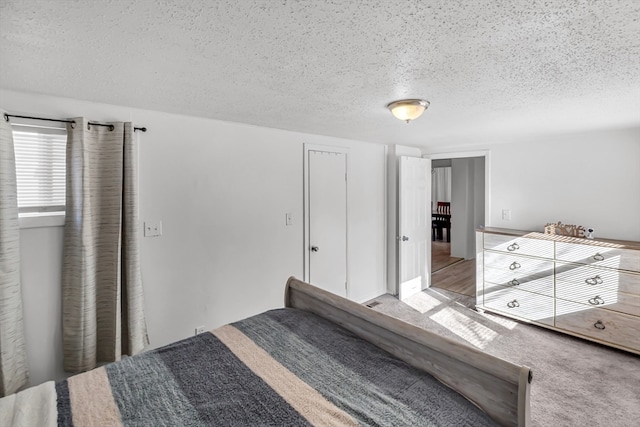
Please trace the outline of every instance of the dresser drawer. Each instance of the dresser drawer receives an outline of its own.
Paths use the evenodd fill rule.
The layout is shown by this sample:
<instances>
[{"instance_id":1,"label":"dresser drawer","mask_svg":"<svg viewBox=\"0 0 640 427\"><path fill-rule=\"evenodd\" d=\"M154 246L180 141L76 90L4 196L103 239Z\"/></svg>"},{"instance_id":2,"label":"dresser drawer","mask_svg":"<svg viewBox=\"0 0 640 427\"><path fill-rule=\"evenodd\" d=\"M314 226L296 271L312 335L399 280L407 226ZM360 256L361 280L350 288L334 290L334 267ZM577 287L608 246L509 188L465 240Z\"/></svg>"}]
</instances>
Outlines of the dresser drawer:
<instances>
[{"instance_id":1,"label":"dresser drawer","mask_svg":"<svg viewBox=\"0 0 640 427\"><path fill-rule=\"evenodd\" d=\"M513 287L516 286L520 289L531 292L535 292L553 297L553 262L546 259L521 257L500 252L492 252L486 251L484 254L484 263L485 267L484 272L485 290L491 289L496 285Z\"/></svg>"},{"instance_id":2,"label":"dresser drawer","mask_svg":"<svg viewBox=\"0 0 640 427\"><path fill-rule=\"evenodd\" d=\"M640 272L640 251L636 250L597 246L573 243L560 242L556 242L556 260L606 267L616 269Z\"/></svg>"},{"instance_id":3,"label":"dresser drawer","mask_svg":"<svg viewBox=\"0 0 640 427\"><path fill-rule=\"evenodd\" d=\"M513 316L553 326L554 322L554 302L553 298L547 296L511 288L496 289L488 291L485 288L484 303L487 309L498 311L510 316Z\"/></svg>"},{"instance_id":4,"label":"dresser drawer","mask_svg":"<svg viewBox=\"0 0 640 427\"><path fill-rule=\"evenodd\" d=\"M541 293L553 297L554 295L554 263L550 260L514 256L501 253L497 253L486 251L484 258L485 267L484 271L485 291L489 285L499 285L507 287L512 287L516 286L520 289L532 292Z\"/></svg>"},{"instance_id":5,"label":"dresser drawer","mask_svg":"<svg viewBox=\"0 0 640 427\"><path fill-rule=\"evenodd\" d=\"M605 308L610 310L633 315L640 316L640 296L621 292L611 288L606 288L596 289L589 287L567 283L556 284L556 297L559 298L583 304L589 307Z\"/></svg>"},{"instance_id":6,"label":"dresser drawer","mask_svg":"<svg viewBox=\"0 0 640 427\"><path fill-rule=\"evenodd\" d=\"M486 249L509 253L535 256L552 259L554 256L554 243L553 241L497 234L484 233L484 248Z\"/></svg>"},{"instance_id":7,"label":"dresser drawer","mask_svg":"<svg viewBox=\"0 0 640 427\"><path fill-rule=\"evenodd\" d=\"M556 327L595 339L640 351L640 318L610 311L605 309L595 308L572 302L559 299L556 302Z\"/></svg>"},{"instance_id":8,"label":"dresser drawer","mask_svg":"<svg viewBox=\"0 0 640 427\"><path fill-rule=\"evenodd\" d=\"M640 295L640 274L596 268L595 267L576 264L567 264L558 262L556 265L556 278L557 286L581 286L589 289L593 289L599 292L604 289L610 289L635 295Z\"/></svg>"},{"instance_id":9,"label":"dresser drawer","mask_svg":"<svg viewBox=\"0 0 640 427\"><path fill-rule=\"evenodd\" d=\"M525 274L542 274L540 273L550 274L554 274L553 263L554 262L547 259L525 257L499 252L485 251L484 261L485 267L501 270L512 273L517 272Z\"/></svg>"}]
</instances>

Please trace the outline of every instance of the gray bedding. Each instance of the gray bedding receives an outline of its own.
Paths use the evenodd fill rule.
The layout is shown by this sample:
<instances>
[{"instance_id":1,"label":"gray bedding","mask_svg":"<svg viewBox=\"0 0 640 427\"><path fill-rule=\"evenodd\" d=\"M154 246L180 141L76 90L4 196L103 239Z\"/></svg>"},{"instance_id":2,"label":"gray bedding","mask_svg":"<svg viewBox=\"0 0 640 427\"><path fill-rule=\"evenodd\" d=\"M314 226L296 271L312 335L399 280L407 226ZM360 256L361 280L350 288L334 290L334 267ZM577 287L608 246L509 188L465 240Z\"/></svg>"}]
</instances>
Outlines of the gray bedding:
<instances>
[{"instance_id":1,"label":"gray bedding","mask_svg":"<svg viewBox=\"0 0 640 427\"><path fill-rule=\"evenodd\" d=\"M206 426L367 425L392 426L495 426L488 416L464 398L429 375L419 371L338 326L312 314L294 309L280 309L271 311L70 378L60 382L41 385L39 391L27 390L41 405L41 425ZM0 400L0 410L12 411L11 423L17 425L32 421L18 407L29 400L19 394Z\"/></svg>"}]
</instances>

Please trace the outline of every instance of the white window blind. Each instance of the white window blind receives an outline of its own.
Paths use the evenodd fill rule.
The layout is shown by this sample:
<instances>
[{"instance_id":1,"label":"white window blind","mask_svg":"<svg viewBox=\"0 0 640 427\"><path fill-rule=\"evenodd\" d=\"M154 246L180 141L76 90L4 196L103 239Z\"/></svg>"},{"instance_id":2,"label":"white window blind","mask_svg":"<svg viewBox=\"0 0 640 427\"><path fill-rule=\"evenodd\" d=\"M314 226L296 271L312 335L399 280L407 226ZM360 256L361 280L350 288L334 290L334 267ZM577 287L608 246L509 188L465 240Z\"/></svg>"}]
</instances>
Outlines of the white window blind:
<instances>
[{"instance_id":1,"label":"white window blind","mask_svg":"<svg viewBox=\"0 0 640 427\"><path fill-rule=\"evenodd\" d=\"M12 124L16 165L17 193L19 215L34 215L53 212L65 212L65 194L66 148L67 134L66 129L33 126L17 124Z\"/></svg>"}]
</instances>

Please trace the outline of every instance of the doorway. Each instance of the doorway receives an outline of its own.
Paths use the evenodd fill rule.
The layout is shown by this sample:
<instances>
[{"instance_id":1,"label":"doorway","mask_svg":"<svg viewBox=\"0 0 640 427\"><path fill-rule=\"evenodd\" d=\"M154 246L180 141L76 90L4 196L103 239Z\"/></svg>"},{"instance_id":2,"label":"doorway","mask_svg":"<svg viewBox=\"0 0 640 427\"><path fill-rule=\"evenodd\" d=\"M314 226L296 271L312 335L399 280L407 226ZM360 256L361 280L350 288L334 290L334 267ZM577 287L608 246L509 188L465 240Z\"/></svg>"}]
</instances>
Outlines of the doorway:
<instances>
[{"instance_id":1,"label":"doorway","mask_svg":"<svg viewBox=\"0 0 640 427\"><path fill-rule=\"evenodd\" d=\"M347 252L347 151L330 147L317 147L305 145L305 249L305 280L325 290L344 297L348 297Z\"/></svg>"},{"instance_id":2,"label":"doorway","mask_svg":"<svg viewBox=\"0 0 640 427\"><path fill-rule=\"evenodd\" d=\"M442 189L432 188L433 201L434 205L442 198L450 197L451 220L449 237L443 230L442 240L432 240L432 272L431 282L432 286L472 296L475 296L475 229L486 226L484 218L490 218L490 159L488 151L475 152L447 153L430 155L434 169L451 167L450 182L443 185L450 185L450 193ZM445 174L434 172L434 181Z\"/></svg>"},{"instance_id":3,"label":"doorway","mask_svg":"<svg viewBox=\"0 0 640 427\"><path fill-rule=\"evenodd\" d=\"M452 159L440 159L432 161L432 184L431 191L432 223L431 262L431 274L463 260L464 258L451 256L451 239L452 227L450 213L452 181Z\"/></svg>"}]
</instances>

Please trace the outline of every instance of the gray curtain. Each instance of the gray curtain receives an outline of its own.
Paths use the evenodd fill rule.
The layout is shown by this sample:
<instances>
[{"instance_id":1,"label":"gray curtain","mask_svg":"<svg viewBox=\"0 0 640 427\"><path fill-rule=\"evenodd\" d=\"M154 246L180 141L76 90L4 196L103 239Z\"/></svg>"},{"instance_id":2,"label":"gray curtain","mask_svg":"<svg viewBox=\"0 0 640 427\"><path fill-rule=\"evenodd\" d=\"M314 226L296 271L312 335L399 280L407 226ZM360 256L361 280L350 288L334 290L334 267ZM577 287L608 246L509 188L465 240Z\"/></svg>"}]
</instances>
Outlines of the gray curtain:
<instances>
[{"instance_id":1,"label":"gray curtain","mask_svg":"<svg viewBox=\"0 0 640 427\"><path fill-rule=\"evenodd\" d=\"M0 397L13 393L28 382L28 369L24 335L20 267L20 233L18 216L15 157L12 131L9 123L4 120L0 119Z\"/></svg>"},{"instance_id":2,"label":"gray curtain","mask_svg":"<svg viewBox=\"0 0 640 427\"><path fill-rule=\"evenodd\" d=\"M76 126L68 125L66 215L64 242L62 293L64 369L69 372L80 372L94 368L99 363L119 360L122 354L132 355L138 353L148 344L138 246L139 230L137 200L137 150L132 123L111 123L114 129L89 124L85 118L75 118Z\"/></svg>"}]
</instances>

